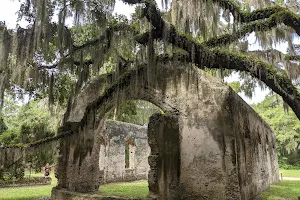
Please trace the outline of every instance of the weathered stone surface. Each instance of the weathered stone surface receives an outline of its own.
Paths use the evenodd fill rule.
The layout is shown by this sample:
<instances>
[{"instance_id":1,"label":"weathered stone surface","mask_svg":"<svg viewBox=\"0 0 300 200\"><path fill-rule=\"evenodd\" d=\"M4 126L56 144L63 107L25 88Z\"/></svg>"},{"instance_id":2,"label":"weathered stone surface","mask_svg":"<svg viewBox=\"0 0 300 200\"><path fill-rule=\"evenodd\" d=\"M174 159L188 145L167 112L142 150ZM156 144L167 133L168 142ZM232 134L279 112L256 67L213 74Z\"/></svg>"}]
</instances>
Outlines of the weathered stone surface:
<instances>
[{"instance_id":1,"label":"weathered stone surface","mask_svg":"<svg viewBox=\"0 0 300 200\"><path fill-rule=\"evenodd\" d=\"M104 183L125 181L130 181L143 179L147 179L149 170L148 157L150 153L150 148L148 144L147 133L147 127L143 126L139 126L122 122L108 120L105 123L102 133L104 139L100 146L99 163L100 172L103 173L101 182ZM129 168L125 168L125 145L129 143L134 147L129 152L130 158L129 156L130 163L129 163Z\"/></svg>"},{"instance_id":2,"label":"weathered stone surface","mask_svg":"<svg viewBox=\"0 0 300 200\"><path fill-rule=\"evenodd\" d=\"M225 134L216 141L210 134L209 129L203 130L195 128L186 127L183 120L173 116L155 115L150 118L148 133L151 152L149 159L150 168L149 177L149 184L150 196L158 197L158 199L253 199L261 192L266 189L271 183L278 182L278 175L277 160L274 148L269 148L270 144L275 144L274 138L269 138L272 135L268 127L264 126L261 121L257 120L254 115L248 114L245 122L240 122L232 129L225 128L229 124L224 120L224 126ZM266 138L265 145L263 148L260 137ZM227 133L232 134L235 130L242 134L232 135L228 137ZM237 116L236 110L232 110L232 117ZM236 101L236 105L240 104ZM268 142L271 139L272 143Z\"/></svg>"},{"instance_id":3,"label":"weathered stone surface","mask_svg":"<svg viewBox=\"0 0 300 200\"><path fill-rule=\"evenodd\" d=\"M33 162L42 162L44 161L43 165L47 163L48 162L52 162L56 152L56 149L58 145L58 141L53 140L55 141L47 142L49 143L38 142L33 145L29 146L22 146L0 147L0 177L2 172L11 174L12 175L15 173L19 173L21 168L22 169L24 170L25 166L26 163L30 162L34 164L37 164Z\"/></svg>"},{"instance_id":4,"label":"weathered stone surface","mask_svg":"<svg viewBox=\"0 0 300 200\"><path fill-rule=\"evenodd\" d=\"M278 168L275 144L275 137L268 125L264 123L256 113L238 97L233 93L226 94L222 97L219 92L219 98L224 100L218 113L217 105L213 106L199 105L203 108L200 112L196 108L200 106L195 104L190 104L190 115L194 116L196 120L189 118L181 118L181 167L180 180L182 199L252 199L267 188L272 183L278 182ZM213 96L218 93L212 92Z\"/></svg>"},{"instance_id":5,"label":"weathered stone surface","mask_svg":"<svg viewBox=\"0 0 300 200\"><path fill-rule=\"evenodd\" d=\"M58 179L58 188L66 188L71 191L85 192L89 192L98 190L99 186L99 159L100 141L96 129L94 122L94 114L90 112L89 119L83 126L79 127L79 131L66 138L60 140L60 148L58 160L58 165L56 169L56 176ZM75 131L71 129L75 127L71 127L69 131Z\"/></svg>"},{"instance_id":6,"label":"weathered stone surface","mask_svg":"<svg viewBox=\"0 0 300 200\"><path fill-rule=\"evenodd\" d=\"M104 90L102 85L96 84L97 80L86 86L84 90L79 96L86 100L76 99L66 115L63 131L70 131L74 132L69 141L61 142L59 166L59 188L65 188L72 191L86 192L98 190L100 171L98 166L100 141L102 136L101 131L106 113L119 102L132 99L137 99L149 101L164 110L167 115L176 115L178 119L179 134L180 170L178 184L179 197L166 197L172 199L216 199L220 200L231 199L240 199L244 200L254 198L272 183L279 182L277 158L275 150L275 138L269 126L235 93L229 87L206 75L202 71L191 66L182 66L178 63L167 63L163 65L158 65L151 68L142 68L126 76L122 81L109 90ZM165 189L170 188L168 177L162 181L168 185L159 188L157 195L163 194ZM155 162L161 158L157 155L149 156L149 163ZM154 176L150 170L149 176ZM157 141L157 145L164 142ZM166 140L163 136L160 140ZM157 179L161 178L158 173Z\"/></svg>"},{"instance_id":7,"label":"weathered stone surface","mask_svg":"<svg viewBox=\"0 0 300 200\"><path fill-rule=\"evenodd\" d=\"M7 169L15 163L19 161L19 159L22 163L23 157L25 150L23 147L9 147L11 148L5 147L1 147L0 150L0 170L4 170Z\"/></svg>"},{"instance_id":8,"label":"weathered stone surface","mask_svg":"<svg viewBox=\"0 0 300 200\"><path fill-rule=\"evenodd\" d=\"M179 183L180 179L180 140L178 119L177 116L167 116L156 114L150 118L148 128L148 134L149 144L151 148L151 153L149 157L149 162L151 171L149 173L149 186L150 196L155 197L162 200L169 199L180 199Z\"/></svg>"}]
</instances>

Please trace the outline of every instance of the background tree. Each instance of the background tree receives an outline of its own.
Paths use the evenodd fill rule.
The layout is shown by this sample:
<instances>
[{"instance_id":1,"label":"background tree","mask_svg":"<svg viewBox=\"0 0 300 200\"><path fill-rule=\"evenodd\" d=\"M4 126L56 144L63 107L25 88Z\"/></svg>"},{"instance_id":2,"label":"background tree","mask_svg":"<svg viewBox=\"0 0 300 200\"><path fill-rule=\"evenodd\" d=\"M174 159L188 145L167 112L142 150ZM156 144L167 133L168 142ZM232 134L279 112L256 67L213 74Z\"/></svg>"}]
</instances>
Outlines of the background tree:
<instances>
[{"instance_id":1,"label":"background tree","mask_svg":"<svg viewBox=\"0 0 300 200\"><path fill-rule=\"evenodd\" d=\"M0 135L7 130L7 127L4 121L3 122L3 118L0 118Z\"/></svg>"},{"instance_id":2,"label":"background tree","mask_svg":"<svg viewBox=\"0 0 300 200\"><path fill-rule=\"evenodd\" d=\"M158 62L165 62L172 61L175 66L190 63L219 77L229 76L233 71L238 71L242 83L231 83L232 87L243 90L246 95L251 97L255 87L269 88L279 95L293 111L296 117L300 120L300 95L299 91L300 59L300 47L295 42L299 37L300 33L299 0L173 0L162 0L163 8L159 10L155 0L121 0L128 4L137 5L135 12L129 20L125 16L113 14L115 0L22 0L18 19L25 19L28 23L28 27L19 27L14 30L8 30L4 24L0 24L0 108L6 113L4 94L16 92L26 93L36 101L15 109L19 110L19 114L12 113L11 120L3 115L5 124L9 128L0 136L4 144L33 141L54 134L48 124L53 125L50 121L51 116L49 112L39 110L39 100L47 97L50 110L55 116L55 106L59 105L65 108L71 105L72 100L85 84L90 84L89 80L97 76L106 76L108 84L112 82L119 84L123 77L131 73L135 73L141 67L151 68ZM292 119L287 123L278 109L275 117L270 115L270 123L278 133L278 139L284 151L296 151L296 144L298 140L296 136L297 126ZM116 119L143 124L138 118L140 103L127 103L117 106ZM255 38L260 49L252 52L248 40L250 36ZM288 48L284 53L273 48L283 42L288 43ZM267 105L262 106L258 105L260 110L274 110ZM73 26L67 23L68 19L73 19ZM287 141L294 145L284 147ZM282 130L283 124L290 131Z\"/></svg>"},{"instance_id":3,"label":"background tree","mask_svg":"<svg viewBox=\"0 0 300 200\"><path fill-rule=\"evenodd\" d=\"M12 96L7 96L4 101L3 116L4 122L7 126L7 130L3 132L0 136L0 144L5 145L23 143L29 143L43 139L49 137L54 136L59 125L60 120L62 115L61 110L57 109L56 110L55 114L51 114L47 106L47 99L35 100L30 101L26 104L19 106L16 101L15 103Z\"/></svg>"},{"instance_id":4,"label":"background tree","mask_svg":"<svg viewBox=\"0 0 300 200\"><path fill-rule=\"evenodd\" d=\"M116 108L112 110L108 113L108 118L111 119L129 123L140 125L142 126L147 124L149 120L149 117L155 113L160 113L161 111L158 107L149 102L137 100L135 101L126 101L120 105Z\"/></svg>"},{"instance_id":5,"label":"background tree","mask_svg":"<svg viewBox=\"0 0 300 200\"><path fill-rule=\"evenodd\" d=\"M139 5L130 20L123 16L113 15L115 0L106 0L102 1L94 0L87 1L83 0L22 0L18 18L28 20L28 27L15 30L9 30L2 24L0 31L0 62L0 95L3 100L4 91L16 85L23 88L34 96L38 96L47 93L50 105L61 99L66 104L68 98L79 92L83 84L88 84L88 80L94 76L110 73L112 81L117 81L119 77L131 70L137 69L144 62L148 68L156 63L169 60L193 63L201 69L217 69L218 74L227 75L236 70L241 71L241 78L245 80L250 95L253 87L257 85L268 87L281 96L300 119L300 96L297 86L299 79L299 48L295 43L295 38L299 38L300 30L299 4L298 0L280 1L265 0L261 1L249 0L238 1L232 0L183 0L163 1L164 9L159 10L154 0L122 0L126 3ZM247 38L250 34L254 35L261 47L261 51L249 51ZM274 45L287 41L289 47L286 54L274 50ZM69 18L73 18L74 22L73 26L69 26L66 22ZM63 77L68 77L65 85L60 82ZM53 20L57 14L58 20Z\"/></svg>"},{"instance_id":6,"label":"background tree","mask_svg":"<svg viewBox=\"0 0 300 200\"><path fill-rule=\"evenodd\" d=\"M284 111L282 99L277 95L268 95L264 101L254 106L254 108L271 127L273 129L276 136L277 150L277 155L278 153L280 167L283 168L289 167L288 165L296 166L300 164L299 160L300 156L299 154L300 148L300 122L297 118L294 113L290 112Z\"/></svg>"}]
</instances>

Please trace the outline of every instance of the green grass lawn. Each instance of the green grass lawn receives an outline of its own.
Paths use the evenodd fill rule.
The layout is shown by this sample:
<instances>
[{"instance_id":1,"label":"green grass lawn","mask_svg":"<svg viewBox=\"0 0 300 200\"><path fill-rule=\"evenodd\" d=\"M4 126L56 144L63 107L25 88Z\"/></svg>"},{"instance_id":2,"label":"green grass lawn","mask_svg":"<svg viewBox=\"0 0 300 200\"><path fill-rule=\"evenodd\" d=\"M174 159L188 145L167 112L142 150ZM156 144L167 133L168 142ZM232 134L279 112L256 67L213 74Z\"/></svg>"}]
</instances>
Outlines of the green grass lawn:
<instances>
[{"instance_id":1,"label":"green grass lawn","mask_svg":"<svg viewBox=\"0 0 300 200\"><path fill-rule=\"evenodd\" d=\"M53 173L50 174L52 181L51 185L41 186L18 187L10 188L0 188L0 200L29 200L36 199L42 197L50 197L52 188L57 185L57 179L55 178ZM34 176L43 176L43 174L41 173L35 173L30 175Z\"/></svg>"},{"instance_id":2,"label":"green grass lawn","mask_svg":"<svg viewBox=\"0 0 300 200\"><path fill-rule=\"evenodd\" d=\"M268 190L262 194L262 199L267 200L298 200L298 196L300 196L300 181L296 181L286 180L285 181L281 181L281 183L272 185L269 190ZM288 170L280 169L280 173L282 173L282 176L285 177L291 177L300 178L300 170Z\"/></svg>"},{"instance_id":3,"label":"green grass lawn","mask_svg":"<svg viewBox=\"0 0 300 200\"><path fill-rule=\"evenodd\" d=\"M38 172L32 171L31 172L26 170L25 173L25 177L30 177L28 176L33 177L40 177L45 175L41 172L39 174ZM53 176L54 178L54 176L53 172L50 172L51 179Z\"/></svg>"},{"instance_id":4,"label":"green grass lawn","mask_svg":"<svg viewBox=\"0 0 300 200\"><path fill-rule=\"evenodd\" d=\"M57 183L57 179L55 178L53 173L51 173L52 182L51 185L43 186L18 187L14 188L0 188L0 200L27 200L36 199L42 197L51 197L51 190ZM142 198L148 196L148 183L146 179L141 181L136 181L128 183L113 183L101 186L99 190L99 194L103 196L116 196L136 198ZM297 197L300 196L300 181L289 181L285 180L287 181L283 181L279 184L272 185L269 190L268 190L262 194L262 199L267 200L297 200ZM300 177L300 170L280 170L284 177ZM33 173L32 176L44 176L41 173L37 174Z\"/></svg>"},{"instance_id":5,"label":"green grass lawn","mask_svg":"<svg viewBox=\"0 0 300 200\"><path fill-rule=\"evenodd\" d=\"M148 194L148 181L146 180L140 180L142 181L137 181L126 183L113 183L105 185L100 187L100 195L105 196L118 196L122 197L141 198L146 197Z\"/></svg>"},{"instance_id":6,"label":"green grass lawn","mask_svg":"<svg viewBox=\"0 0 300 200\"><path fill-rule=\"evenodd\" d=\"M300 170L288 170L280 169L281 170L279 170L281 174L282 172L283 177L293 177L300 178ZM300 197L300 194L299 195Z\"/></svg>"},{"instance_id":7,"label":"green grass lawn","mask_svg":"<svg viewBox=\"0 0 300 200\"><path fill-rule=\"evenodd\" d=\"M51 185L41 186L18 187L10 188L0 188L0 200L28 200L37 199L41 197L50 197L52 188L57 185L57 179L55 178L53 173L51 173L52 182ZM99 194L103 196L116 196L136 198L145 197L148 195L148 183L146 179L141 181L137 181L128 183L113 183L105 185L100 187L100 191ZM34 177L39 176L44 176L40 173L37 174L35 173L30 175Z\"/></svg>"},{"instance_id":8,"label":"green grass lawn","mask_svg":"<svg viewBox=\"0 0 300 200\"><path fill-rule=\"evenodd\" d=\"M298 200L298 196L300 196L300 181L281 181L281 183L272 185L269 190L265 191L261 196L263 200Z\"/></svg>"}]
</instances>

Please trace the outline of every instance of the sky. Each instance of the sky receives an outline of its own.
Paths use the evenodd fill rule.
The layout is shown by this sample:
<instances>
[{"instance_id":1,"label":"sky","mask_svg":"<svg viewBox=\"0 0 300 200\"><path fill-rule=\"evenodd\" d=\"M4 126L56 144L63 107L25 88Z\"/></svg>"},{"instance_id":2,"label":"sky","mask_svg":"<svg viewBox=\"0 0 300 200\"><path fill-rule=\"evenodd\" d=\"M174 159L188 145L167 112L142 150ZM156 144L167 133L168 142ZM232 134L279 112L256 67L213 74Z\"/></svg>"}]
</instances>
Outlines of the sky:
<instances>
[{"instance_id":1,"label":"sky","mask_svg":"<svg viewBox=\"0 0 300 200\"><path fill-rule=\"evenodd\" d=\"M5 21L7 27L11 28L15 28L17 24L17 11L19 10L20 6L20 2L19 2L16 0L1 0L0 15L0 21ZM116 0L115 9L115 13L121 14L125 15L129 17L131 15L130 14L134 13L135 6L130 6L126 4L119 0ZM26 22L22 21L18 23L18 24L23 27L26 26ZM160 8L161 8L161 0L156 0Z\"/></svg>"},{"instance_id":2,"label":"sky","mask_svg":"<svg viewBox=\"0 0 300 200\"><path fill-rule=\"evenodd\" d=\"M10 28L15 28L16 24L17 18L16 12L19 10L20 4L18 1L6 0L1 0L0 13L0 21L5 21L6 25Z\"/></svg>"},{"instance_id":3,"label":"sky","mask_svg":"<svg viewBox=\"0 0 300 200\"><path fill-rule=\"evenodd\" d=\"M19 10L20 4L17 0L1 0L0 15L0 21L5 21L5 22L7 26L8 27L12 29L16 27L17 26L17 11ZM246 96L240 93L238 94L249 104L251 104L261 102L270 91L271 90L266 90L262 91L258 86L255 90L254 94L252 99L247 98ZM130 16L130 14L134 12L135 7L134 6L130 6L126 4L119 0L117 0L116 3L114 12L120 14L127 15L125 16ZM255 40L254 34L250 34L248 38L249 43L250 45L249 50L255 50L259 49L259 46ZM238 81L239 81L237 73L234 73L232 76L226 79L227 82ZM283 43L276 47L275 48L285 53L287 47L287 43ZM22 21L18 23L21 27L26 27L26 22ZM161 0L156 0L158 5L161 10ZM299 39L295 42L300 44L300 39L298 38Z\"/></svg>"}]
</instances>

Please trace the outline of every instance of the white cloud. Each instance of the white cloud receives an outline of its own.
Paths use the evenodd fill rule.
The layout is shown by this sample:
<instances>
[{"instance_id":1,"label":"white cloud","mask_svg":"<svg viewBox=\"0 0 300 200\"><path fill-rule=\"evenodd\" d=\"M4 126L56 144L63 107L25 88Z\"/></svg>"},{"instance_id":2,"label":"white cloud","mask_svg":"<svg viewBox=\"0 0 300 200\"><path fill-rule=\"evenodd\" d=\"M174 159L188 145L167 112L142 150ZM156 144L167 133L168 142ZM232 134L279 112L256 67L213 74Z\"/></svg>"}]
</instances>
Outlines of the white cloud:
<instances>
[{"instance_id":1,"label":"white cloud","mask_svg":"<svg viewBox=\"0 0 300 200\"><path fill-rule=\"evenodd\" d=\"M8 28L12 29L16 28L17 22L17 17L18 17L17 13L20 7L20 2L15 0L14 1L10 0L1 0L0 15L0 21L5 21L6 24ZM135 6L129 5L120 0L117 0L115 6L114 13L121 14L126 15L124 16L130 17L130 16L133 12L134 14ZM18 22L20 26L24 27L28 24L24 21ZM156 0L159 7L161 8L161 0ZM72 24L72 22L68 21L68 24Z\"/></svg>"},{"instance_id":2,"label":"white cloud","mask_svg":"<svg viewBox=\"0 0 300 200\"><path fill-rule=\"evenodd\" d=\"M117 0L115 6L114 13L121 14L122 14L128 17L128 19L133 12L134 14L135 8L135 6L131 6L127 4L126 5L123 1Z\"/></svg>"},{"instance_id":3,"label":"white cloud","mask_svg":"<svg viewBox=\"0 0 300 200\"><path fill-rule=\"evenodd\" d=\"M7 27L11 28L11 29L16 27L17 15L17 11L19 10L20 6L20 2L16 1L6 0L1 0L0 13L0 21L5 21Z\"/></svg>"},{"instance_id":4,"label":"white cloud","mask_svg":"<svg viewBox=\"0 0 300 200\"><path fill-rule=\"evenodd\" d=\"M129 18L132 13L134 13L136 5L132 5L126 4L121 0L116 0L115 9L114 8L114 13L121 14L127 16ZM157 6L158 4L159 9L162 9L162 4L161 0L156 0Z\"/></svg>"}]
</instances>

